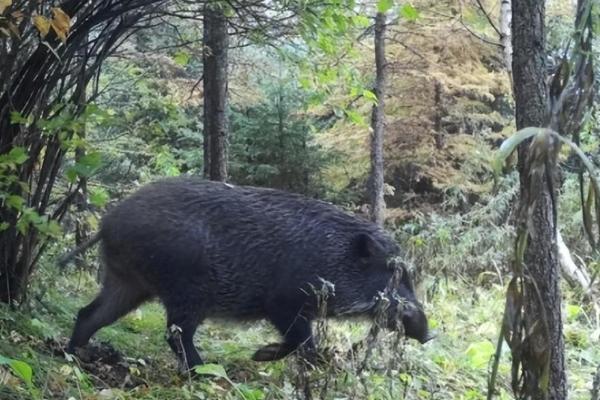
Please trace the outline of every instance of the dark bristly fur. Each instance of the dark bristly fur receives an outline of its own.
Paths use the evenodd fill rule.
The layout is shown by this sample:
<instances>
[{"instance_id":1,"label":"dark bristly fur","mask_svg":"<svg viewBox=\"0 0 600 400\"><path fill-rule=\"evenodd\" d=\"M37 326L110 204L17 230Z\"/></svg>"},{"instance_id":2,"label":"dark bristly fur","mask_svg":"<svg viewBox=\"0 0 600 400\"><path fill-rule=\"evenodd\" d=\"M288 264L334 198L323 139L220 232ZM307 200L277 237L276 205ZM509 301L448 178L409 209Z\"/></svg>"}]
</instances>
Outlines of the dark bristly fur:
<instances>
[{"instance_id":1,"label":"dark bristly fur","mask_svg":"<svg viewBox=\"0 0 600 400\"><path fill-rule=\"evenodd\" d=\"M145 301L157 296L166 308L168 328L176 325L177 334L170 336L168 343L187 368L203 362L193 344L193 334L205 317L222 317L236 319L269 319L284 337L283 343L267 345L255 353L255 360L272 360L283 357L300 347L308 358L315 356L310 321L316 317L316 301L311 288L321 287L324 281L333 283L334 292L327 305L328 315L374 314L378 294L385 291L394 273L388 261L400 252L392 239L376 226L346 213L327 203L276 190L235 186L192 178L174 178L160 181L144 187L110 211L103 219L99 234L105 274L102 290L95 300L79 312L68 350L85 345L97 330L113 322ZM428 339L427 320L415 297L408 275L404 273L393 293L397 296L408 302L401 316L406 334L423 342Z\"/></svg>"}]
</instances>

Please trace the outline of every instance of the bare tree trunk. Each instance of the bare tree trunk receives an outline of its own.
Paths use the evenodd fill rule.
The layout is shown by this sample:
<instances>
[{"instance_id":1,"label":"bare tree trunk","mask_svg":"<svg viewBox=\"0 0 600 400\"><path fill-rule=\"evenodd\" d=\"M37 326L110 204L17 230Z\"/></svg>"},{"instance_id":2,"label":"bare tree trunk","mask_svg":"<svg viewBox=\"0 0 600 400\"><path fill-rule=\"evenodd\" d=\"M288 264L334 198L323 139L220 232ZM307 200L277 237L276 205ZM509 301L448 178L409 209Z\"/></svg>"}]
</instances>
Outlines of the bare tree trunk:
<instances>
[{"instance_id":1,"label":"bare tree trunk","mask_svg":"<svg viewBox=\"0 0 600 400\"><path fill-rule=\"evenodd\" d=\"M76 211L75 243L78 248L89 239L89 228L85 214L88 209L88 178L82 175L79 179L79 189L75 199ZM87 100L86 91L87 82L85 78L87 63L87 50L84 45L80 51L81 63L81 67L75 95L78 114L85 109ZM77 163L87 154L83 147L78 147L75 152L75 157ZM78 268L85 268L85 263L81 257L77 257L75 262ZM84 124L79 134L81 139L85 139L86 133L86 127ZM86 34L86 43L88 38Z\"/></svg>"},{"instance_id":2,"label":"bare tree trunk","mask_svg":"<svg viewBox=\"0 0 600 400\"><path fill-rule=\"evenodd\" d=\"M512 82L512 54L513 52L511 40L511 24L512 26L511 0L501 0L500 24L501 42L503 50L503 57L504 63L508 73Z\"/></svg>"},{"instance_id":3,"label":"bare tree trunk","mask_svg":"<svg viewBox=\"0 0 600 400\"><path fill-rule=\"evenodd\" d=\"M567 398L561 311L560 270L558 263L556 233L556 198L554 170L556 160L551 157L545 167L532 174L529 166L532 161L527 158L529 143L523 143L519 149L520 194L519 229L527 233L528 243L524 256L524 325L528 336L523 339L521 397L528 399L563 400ZM544 3L536 0L513 0L512 6L513 74L517 129L533 126L543 127L548 123L547 106L547 93L545 59ZM549 360L548 393L543 390L544 372L547 356ZM541 344L539 338L528 333L541 329L546 330L548 338Z\"/></svg>"},{"instance_id":4,"label":"bare tree trunk","mask_svg":"<svg viewBox=\"0 0 600 400\"><path fill-rule=\"evenodd\" d=\"M442 120L445 113L445 110L442 97L442 85L440 81L436 80L434 87L434 97L435 111L434 124L435 140L436 148L439 150L443 149L445 145L445 137L442 126Z\"/></svg>"},{"instance_id":5,"label":"bare tree trunk","mask_svg":"<svg viewBox=\"0 0 600 400\"><path fill-rule=\"evenodd\" d=\"M375 51L376 79L374 90L377 98L377 103L373 106L371 123L372 129L371 154L371 169L369 193L371 206L371 219L378 225L383 226L385 217L384 184L383 139L384 139L385 119L384 107L386 75L385 42L385 28L386 18L384 13L378 12L375 19L375 37L374 41Z\"/></svg>"},{"instance_id":6,"label":"bare tree trunk","mask_svg":"<svg viewBox=\"0 0 600 400\"><path fill-rule=\"evenodd\" d=\"M228 79L228 51L229 39L227 19L219 5L207 3L204 10L204 51L203 55L204 73L203 79L204 95L204 175L212 180L225 181L227 177L228 134L227 101Z\"/></svg>"}]
</instances>

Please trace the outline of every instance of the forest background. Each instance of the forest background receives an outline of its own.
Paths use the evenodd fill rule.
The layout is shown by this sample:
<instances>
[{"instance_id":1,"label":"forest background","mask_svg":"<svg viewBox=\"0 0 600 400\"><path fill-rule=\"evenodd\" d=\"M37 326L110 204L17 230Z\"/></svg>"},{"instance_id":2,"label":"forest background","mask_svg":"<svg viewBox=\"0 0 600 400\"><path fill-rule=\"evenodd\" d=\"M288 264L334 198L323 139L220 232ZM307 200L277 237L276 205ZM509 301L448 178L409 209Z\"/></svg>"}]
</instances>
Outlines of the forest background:
<instances>
[{"instance_id":1,"label":"forest background","mask_svg":"<svg viewBox=\"0 0 600 400\"><path fill-rule=\"evenodd\" d=\"M379 2L330 1L206 3L186 1L0 1L0 300L0 398L123 398L127 399L206 398L282 399L286 398L455 399L513 398L521 385L515 382L515 356L501 335L508 288L513 276L520 190L515 154L510 157L501 177L494 168L499 146L518 129L509 47L510 25L506 25L506 0ZM96 291L97 255L78 260L76 268L61 270L56 265L57 257L94 234L103 212L139 186L165 176L201 175L238 184L272 187L326 200L368 218L373 208L373 112L381 104L385 118L383 143L383 185L385 226L403 246L432 326L440 335L424 347L354 321L320 323L317 332L329 362L312 371L294 358L259 366L248 359L252 350L275 332L265 323L237 326L210 323L196 338L208 361L199 380L180 374L164 341L164 316L159 305L150 303L98 334L88 359L65 358L63 350L75 313ZM593 239L598 227L590 227L589 207L582 207L580 164L566 146L557 155L559 173L556 180L558 225L574 270L562 266L562 309L566 386L570 399L598 399L600 352L600 309L597 298L600 263ZM564 58L575 60L578 24L586 1L553 0L545 3L543 49L547 80L561 68ZM598 166L597 95L592 95L578 130L577 143L593 166ZM385 15L385 91L377 86L375 15ZM215 46L207 52L207 41L227 49L225 59ZM598 32L598 6L589 13ZM586 87L598 87L597 61L591 83ZM585 52L597 60L597 45Z\"/></svg>"}]
</instances>

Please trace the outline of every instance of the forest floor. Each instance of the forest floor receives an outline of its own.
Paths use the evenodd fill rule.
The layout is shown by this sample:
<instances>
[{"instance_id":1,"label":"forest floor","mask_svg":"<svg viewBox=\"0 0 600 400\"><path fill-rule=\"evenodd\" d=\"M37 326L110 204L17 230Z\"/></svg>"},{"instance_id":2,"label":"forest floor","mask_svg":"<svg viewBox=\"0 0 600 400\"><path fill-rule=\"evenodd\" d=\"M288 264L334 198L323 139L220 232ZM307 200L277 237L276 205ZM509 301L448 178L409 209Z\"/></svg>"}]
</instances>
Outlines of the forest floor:
<instances>
[{"instance_id":1,"label":"forest floor","mask_svg":"<svg viewBox=\"0 0 600 400\"><path fill-rule=\"evenodd\" d=\"M399 339L395 333L383 332L374 337L365 321L330 321L317 327L321 337L320 343L327 361L313 369L308 368L295 357L273 363L255 363L249 357L261 345L277 340L276 333L265 323L209 322L201 326L195 340L208 365L202 368L203 376L179 374L177 364L164 339L165 323L162 306L150 302L114 324L100 331L78 358L66 357L63 351L77 310L95 295L96 284L91 274L70 270L60 275L52 266L38 272L37 280L44 283L33 290L28 306L16 312L0 308L0 370L0 399L246 399L250 400L307 398L318 399L485 399L492 356L495 351L504 304L505 289L499 278L481 285L461 280L425 278L421 286L422 292L427 294L425 305L432 327L438 331L438 338L424 345L411 340ZM569 392L571 400L589 399L594 373L600 361L598 316L575 301L570 291L565 289L565 323ZM499 400L512 398L510 387L510 352L504 344L497 386ZM27 365L33 370L30 382Z\"/></svg>"}]
</instances>

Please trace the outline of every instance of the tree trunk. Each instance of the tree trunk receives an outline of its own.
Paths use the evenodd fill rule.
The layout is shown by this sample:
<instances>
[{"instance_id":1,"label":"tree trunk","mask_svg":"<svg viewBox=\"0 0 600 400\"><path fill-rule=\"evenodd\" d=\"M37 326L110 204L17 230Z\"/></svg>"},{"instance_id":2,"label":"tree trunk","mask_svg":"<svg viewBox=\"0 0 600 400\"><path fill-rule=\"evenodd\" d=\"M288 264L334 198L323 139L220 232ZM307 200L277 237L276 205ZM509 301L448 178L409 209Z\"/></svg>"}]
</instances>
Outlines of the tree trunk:
<instances>
[{"instance_id":1,"label":"tree trunk","mask_svg":"<svg viewBox=\"0 0 600 400\"><path fill-rule=\"evenodd\" d=\"M228 120L226 112L227 106L228 74L228 51L229 39L227 19L219 6L208 2L204 10L204 47L203 56L204 74L203 78L204 98L204 175L212 180L223 181L227 180L228 126Z\"/></svg>"},{"instance_id":2,"label":"tree trunk","mask_svg":"<svg viewBox=\"0 0 600 400\"><path fill-rule=\"evenodd\" d=\"M511 26L512 22L511 5L511 0L501 0L500 24L501 42L503 50L503 58L505 66L509 75L512 82L512 54L513 52L511 40Z\"/></svg>"},{"instance_id":3,"label":"tree trunk","mask_svg":"<svg viewBox=\"0 0 600 400\"><path fill-rule=\"evenodd\" d=\"M79 189L75 199L76 211L75 243L78 248L89 239L89 225L86 218L86 213L88 209L88 178L82 175L79 179ZM87 50L85 46L80 50L81 63L81 67L77 84L75 97L77 109L77 115L85 109L87 101L86 90L87 83L85 78L86 74L87 60ZM78 163L86 154L84 147L77 147L75 153L75 159ZM77 257L75 261L78 268L86 268L85 263L81 257ZM85 121L79 134L80 138L84 141L86 134ZM86 34L86 43L88 38Z\"/></svg>"},{"instance_id":4,"label":"tree trunk","mask_svg":"<svg viewBox=\"0 0 600 400\"><path fill-rule=\"evenodd\" d=\"M374 41L375 53L376 77L374 92L377 98L377 103L373 106L372 113L371 169L369 195L371 206L371 219L378 225L383 226L385 216L384 183L383 142L384 137L385 121L384 107L386 75L385 42L385 28L386 18L384 13L378 12L375 19L375 37Z\"/></svg>"},{"instance_id":5,"label":"tree trunk","mask_svg":"<svg viewBox=\"0 0 600 400\"><path fill-rule=\"evenodd\" d=\"M557 254L555 205L556 197L553 172L555 160L551 160L539 173L532 174L530 170L531 160L527 159L529 143L524 143L519 148L520 197L519 228L528 234L528 244L524 256L525 293L524 300L525 333L539 329L540 324L547 325L548 338L546 343L540 343L528 337L524 338L522 353L528 355L522 359L523 377L521 395L528 399L566 400L566 380L564 364L564 345L561 315L561 295L559 285L560 273ZM547 125L547 93L545 61L544 3L536 0L513 0L512 8L513 74L517 129L533 126L543 127ZM540 354L550 355L548 394L543 390Z\"/></svg>"},{"instance_id":6,"label":"tree trunk","mask_svg":"<svg viewBox=\"0 0 600 400\"><path fill-rule=\"evenodd\" d=\"M285 157L285 128L283 104L283 90L281 80L281 72L280 70L277 104L277 126L279 147L278 160L277 159L278 165L279 173L275 181L278 188L284 189L289 189L292 185L285 169L286 162Z\"/></svg>"},{"instance_id":7,"label":"tree trunk","mask_svg":"<svg viewBox=\"0 0 600 400\"><path fill-rule=\"evenodd\" d=\"M442 120L444 116L445 112L442 96L442 85L440 81L436 80L434 87L434 98L435 110L434 125L435 139L436 149L441 150L445 145L445 137L442 126Z\"/></svg>"}]
</instances>

